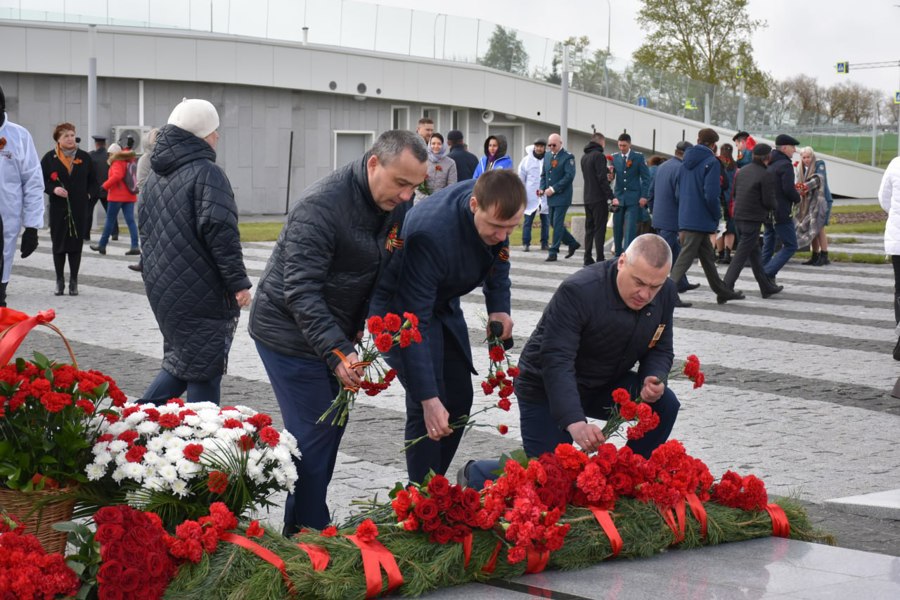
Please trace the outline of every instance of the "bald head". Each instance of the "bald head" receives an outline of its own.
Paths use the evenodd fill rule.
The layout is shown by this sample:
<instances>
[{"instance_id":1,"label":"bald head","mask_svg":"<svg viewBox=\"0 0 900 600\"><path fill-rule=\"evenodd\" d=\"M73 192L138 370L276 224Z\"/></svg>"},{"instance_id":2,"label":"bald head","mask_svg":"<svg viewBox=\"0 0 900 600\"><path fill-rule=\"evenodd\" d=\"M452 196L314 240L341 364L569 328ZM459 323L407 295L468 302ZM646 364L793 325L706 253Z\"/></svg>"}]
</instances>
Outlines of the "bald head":
<instances>
[{"instance_id":1,"label":"bald head","mask_svg":"<svg viewBox=\"0 0 900 600\"><path fill-rule=\"evenodd\" d=\"M557 153L562 147L562 139L558 133L552 133L548 138L547 146L551 153Z\"/></svg>"},{"instance_id":2,"label":"bald head","mask_svg":"<svg viewBox=\"0 0 900 600\"><path fill-rule=\"evenodd\" d=\"M668 269L672 261L672 255L670 247L663 237L655 234L644 234L634 238L626 249L624 253L629 264L633 264L633 261L639 257L644 259L648 265L655 269L665 268Z\"/></svg>"}]
</instances>

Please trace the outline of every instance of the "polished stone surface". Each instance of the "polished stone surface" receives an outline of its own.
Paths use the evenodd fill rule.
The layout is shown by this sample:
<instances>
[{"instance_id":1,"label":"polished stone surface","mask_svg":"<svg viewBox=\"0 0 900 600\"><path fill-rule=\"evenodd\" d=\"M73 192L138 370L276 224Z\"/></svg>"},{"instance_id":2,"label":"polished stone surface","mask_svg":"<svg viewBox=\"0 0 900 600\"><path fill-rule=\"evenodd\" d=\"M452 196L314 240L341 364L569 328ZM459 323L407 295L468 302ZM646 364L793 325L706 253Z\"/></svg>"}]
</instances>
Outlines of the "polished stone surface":
<instances>
[{"instance_id":1,"label":"polished stone surface","mask_svg":"<svg viewBox=\"0 0 900 600\"><path fill-rule=\"evenodd\" d=\"M900 520L900 489L886 491L827 500L827 503L840 510L861 515Z\"/></svg>"}]
</instances>

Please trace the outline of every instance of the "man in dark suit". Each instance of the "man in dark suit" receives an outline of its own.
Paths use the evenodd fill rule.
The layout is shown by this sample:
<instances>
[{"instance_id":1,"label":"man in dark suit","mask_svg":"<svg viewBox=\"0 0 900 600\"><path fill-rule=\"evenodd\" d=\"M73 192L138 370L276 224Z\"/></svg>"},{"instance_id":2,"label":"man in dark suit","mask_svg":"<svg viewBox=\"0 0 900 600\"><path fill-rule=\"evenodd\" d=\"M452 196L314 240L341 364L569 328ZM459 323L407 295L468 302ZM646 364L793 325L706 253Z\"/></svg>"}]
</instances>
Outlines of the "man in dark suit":
<instances>
[{"instance_id":1,"label":"man in dark suit","mask_svg":"<svg viewBox=\"0 0 900 600\"><path fill-rule=\"evenodd\" d=\"M83 237L86 240L90 240L90 233L92 226L95 207L98 200L100 201L105 212L107 209L107 190L101 186L107 180L109 168L108 161L109 156L107 148L107 137L100 135L91 136L95 143L95 149L89 152L94 165L94 169L97 183L97 187L91 191L88 206L88 214L85 220L85 229ZM112 240L118 240L118 222L112 236Z\"/></svg>"},{"instance_id":2,"label":"man in dark suit","mask_svg":"<svg viewBox=\"0 0 900 600\"><path fill-rule=\"evenodd\" d=\"M615 176L614 196L612 206L619 206L613 217L614 254L618 257L637 235L637 227L642 208L646 207L648 202L650 179L650 172L643 155L631 148L631 136L625 132L618 137L619 152L612 156Z\"/></svg>"},{"instance_id":3,"label":"man in dark suit","mask_svg":"<svg viewBox=\"0 0 900 600\"><path fill-rule=\"evenodd\" d=\"M600 426L587 422L586 417L608 419L613 405L612 392L618 388L625 388L633 398L641 397L661 419L659 425L639 440L631 440L627 444L634 452L647 457L669 437L680 407L677 397L666 383L673 361L673 316L676 295L675 284L668 276L671 265L671 251L665 240L653 233L636 238L618 260L595 264L580 270L566 279L550 299L537 326L525 345L518 363L521 373L515 382L525 454L532 458L554 450L559 443L576 443L587 453L595 451L606 441ZM468 462L459 478L472 487L480 488L499 466L497 461Z\"/></svg>"},{"instance_id":4,"label":"man in dark suit","mask_svg":"<svg viewBox=\"0 0 900 600\"><path fill-rule=\"evenodd\" d=\"M576 170L574 157L563 148L562 138L555 133L549 136L547 145L548 151L545 156L540 188L538 193L546 199L550 212L550 219L553 230L552 241L546 261L553 262L557 260L557 253L564 242L568 247L566 258L571 258L581 245L565 227L565 216L572 202L573 186Z\"/></svg>"},{"instance_id":5,"label":"man in dark suit","mask_svg":"<svg viewBox=\"0 0 900 600\"><path fill-rule=\"evenodd\" d=\"M452 430L449 425L470 411L473 400L472 375L474 371L467 325L459 299L481 284L489 320L503 323L502 339L511 338L509 259L508 236L521 221L526 202L524 187L516 172L511 170L491 170L474 181L463 182L440 191L410 209L404 220L400 234L404 243L393 257L376 287L369 310L371 315L410 312L417 315L424 342L391 353L387 359L398 375L406 391L406 440L412 440L425 435L429 438L413 446L406 454L410 482L422 482L430 470L440 474L446 473L462 437L463 429Z\"/></svg>"},{"instance_id":6,"label":"man in dark suit","mask_svg":"<svg viewBox=\"0 0 900 600\"><path fill-rule=\"evenodd\" d=\"M592 251L596 245L597 261L605 261L604 249L608 216L608 202L614 197L609 182L609 173L606 156L604 152L605 139L602 133L595 132L590 141L584 148L584 154L581 159L581 169L584 181L585 229L585 240L584 265L587 266L594 263Z\"/></svg>"},{"instance_id":7,"label":"man in dark suit","mask_svg":"<svg viewBox=\"0 0 900 600\"><path fill-rule=\"evenodd\" d=\"M478 157L466 149L462 132L454 129L447 134L447 142L450 149L448 155L456 164L457 168L457 181L471 180L478 165L479 161Z\"/></svg>"}]
</instances>

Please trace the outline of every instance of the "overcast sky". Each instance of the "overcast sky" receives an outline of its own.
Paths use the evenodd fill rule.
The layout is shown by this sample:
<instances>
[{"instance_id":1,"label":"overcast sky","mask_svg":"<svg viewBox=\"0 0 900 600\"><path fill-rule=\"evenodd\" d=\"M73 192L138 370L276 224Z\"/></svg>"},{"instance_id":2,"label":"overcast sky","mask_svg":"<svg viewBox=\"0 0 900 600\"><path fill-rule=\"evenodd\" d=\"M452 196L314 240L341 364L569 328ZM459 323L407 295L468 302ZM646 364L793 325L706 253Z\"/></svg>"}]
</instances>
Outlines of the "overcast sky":
<instances>
[{"instance_id":1,"label":"overcast sky","mask_svg":"<svg viewBox=\"0 0 900 600\"><path fill-rule=\"evenodd\" d=\"M641 2L637 0L0 0L0 16L13 16L22 9L24 18L58 18L60 13L93 15L109 15L119 24L151 23L200 29L209 28L212 20L216 31L297 40L305 20L311 26L310 42L354 45L358 47L436 57L458 55L476 46L473 24L454 17L486 20L536 35L524 36L531 59L548 65L552 50L537 35L556 40L587 35L596 49L609 46L619 69L643 40L643 33L634 20ZM803 72L825 85L851 80L882 91L890 98L900 87L900 45L897 41L900 28L900 0L749 0L750 17L767 21L768 26L758 31L752 42L759 67L781 80ZM852 68L854 64L893 61L894 67L868 70ZM360 7L359 2L427 11L435 15L398 10ZM850 75L837 75L835 66L838 61L850 61ZM449 21L448 32L457 32L443 41L442 30ZM482 40L487 40L488 28L480 30Z\"/></svg>"}]
</instances>

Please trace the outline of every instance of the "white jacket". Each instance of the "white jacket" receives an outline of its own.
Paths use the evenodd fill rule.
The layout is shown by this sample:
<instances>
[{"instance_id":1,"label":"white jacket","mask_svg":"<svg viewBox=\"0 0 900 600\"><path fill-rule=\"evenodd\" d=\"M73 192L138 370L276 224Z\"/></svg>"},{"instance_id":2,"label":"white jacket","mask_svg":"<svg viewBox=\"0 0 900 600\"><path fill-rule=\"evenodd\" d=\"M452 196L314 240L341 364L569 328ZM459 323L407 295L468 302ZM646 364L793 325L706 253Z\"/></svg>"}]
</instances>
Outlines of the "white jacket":
<instances>
[{"instance_id":1,"label":"white jacket","mask_svg":"<svg viewBox=\"0 0 900 600\"><path fill-rule=\"evenodd\" d=\"M526 216L532 214L539 208L543 214L548 214L549 208L545 200L536 193L540 186L542 167L543 169L543 161L534 157L533 152L534 145L531 145L526 148L526 155L523 157L518 166L518 174L525 187L527 202L525 212Z\"/></svg>"},{"instance_id":2,"label":"white jacket","mask_svg":"<svg viewBox=\"0 0 900 600\"><path fill-rule=\"evenodd\" d=\"M900 255L900 157L895 157L889 164L883 177L878 196L881 207L888 213L888 219L886 224L884 237L885 251L888 255Z\"/></svg>"},{"instance_id":3,"label":"white jacket","mask_svg":"<svg viewBox=\"0 0 900 600\"><path fill-rule=\"evenodd\" d=\"M17 241L21 227L41 229L44 223L44 180L39 158L30 134L25 128L13 123L4 115L5 119L0 131L0 176L0 216L3 222L3 259L2 282L9 282L13 260L17 249Z\"/></svg>"}]
</instances>

